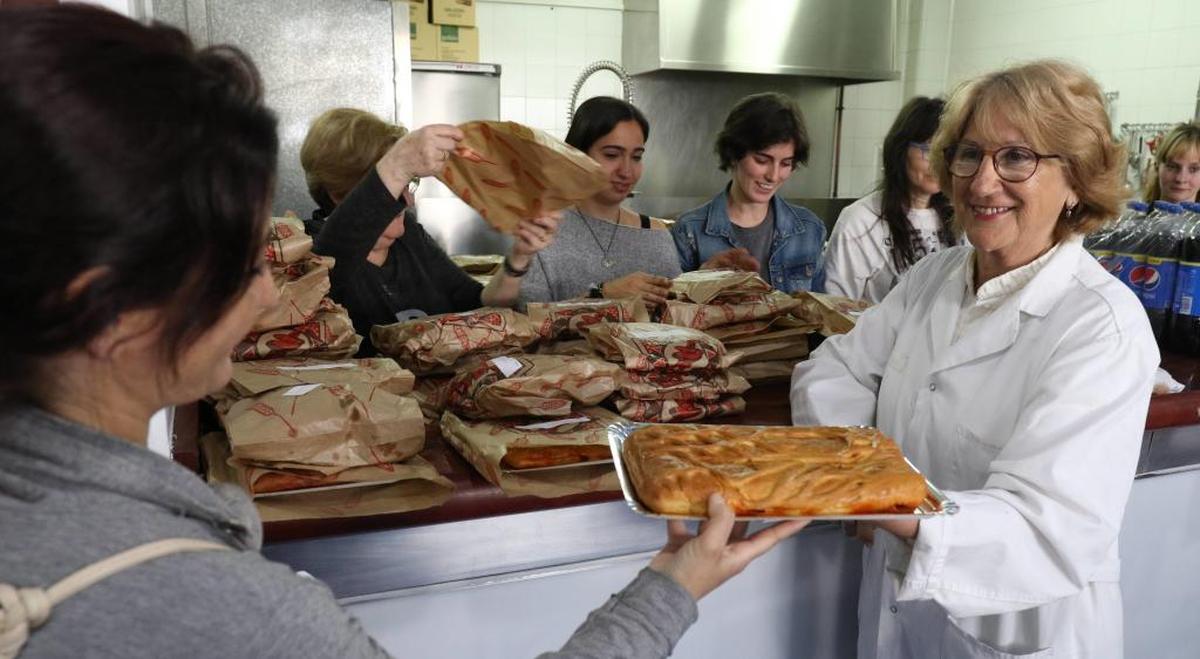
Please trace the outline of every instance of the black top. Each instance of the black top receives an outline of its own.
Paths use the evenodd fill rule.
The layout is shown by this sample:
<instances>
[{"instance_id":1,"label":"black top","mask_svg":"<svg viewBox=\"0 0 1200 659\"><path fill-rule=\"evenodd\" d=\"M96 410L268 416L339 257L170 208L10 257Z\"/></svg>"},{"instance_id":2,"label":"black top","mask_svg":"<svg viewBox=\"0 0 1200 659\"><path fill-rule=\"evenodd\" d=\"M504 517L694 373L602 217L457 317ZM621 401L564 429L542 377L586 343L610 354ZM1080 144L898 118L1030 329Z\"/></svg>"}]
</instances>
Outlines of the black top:
<instances>
[{"instance_id":1,"label":"black top","mask_svg":"<svg viewBox=\"0 0 1200 659\"><path fill-rule=\"evenodd\" d=\"M330 215L314 241L314 252L336 258L331 274L331 297L347 308L357 332L365 338L358 356L368 356L377 353L369 337L371 326L389 324L424 314L430 315L475 309L481 305L482 285L471 278L448 257L416 220L415 214L402 200L395 200L373 168ZM390 222L400 213L404 214L404 235L390 246L388 258L383 266L377 266L366 260L368 254Z\"/></svg>"}]
</instances>

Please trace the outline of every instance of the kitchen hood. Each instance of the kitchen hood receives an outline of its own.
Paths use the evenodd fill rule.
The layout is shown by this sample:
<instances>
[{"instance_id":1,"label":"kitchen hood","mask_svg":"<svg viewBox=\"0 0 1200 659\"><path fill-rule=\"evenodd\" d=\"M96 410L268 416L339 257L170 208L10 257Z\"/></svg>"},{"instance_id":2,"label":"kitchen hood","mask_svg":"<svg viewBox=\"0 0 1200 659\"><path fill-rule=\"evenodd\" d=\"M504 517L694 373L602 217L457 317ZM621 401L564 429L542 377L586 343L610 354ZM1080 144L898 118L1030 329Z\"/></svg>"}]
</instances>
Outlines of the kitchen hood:
<instances>
[{"instance_id":1,"label":"kitchen hood","mask_svg":"<svg viewBox=\"0 0 1200 659\"><path fill-rule=\"evenodd\" d=\"M743 73L835 78L851 82L890 80L900 78L895 55L898 12L896 0L625 0L623 16L623 65L633 74L665 70Z\"/></svg>"}]
</instances>

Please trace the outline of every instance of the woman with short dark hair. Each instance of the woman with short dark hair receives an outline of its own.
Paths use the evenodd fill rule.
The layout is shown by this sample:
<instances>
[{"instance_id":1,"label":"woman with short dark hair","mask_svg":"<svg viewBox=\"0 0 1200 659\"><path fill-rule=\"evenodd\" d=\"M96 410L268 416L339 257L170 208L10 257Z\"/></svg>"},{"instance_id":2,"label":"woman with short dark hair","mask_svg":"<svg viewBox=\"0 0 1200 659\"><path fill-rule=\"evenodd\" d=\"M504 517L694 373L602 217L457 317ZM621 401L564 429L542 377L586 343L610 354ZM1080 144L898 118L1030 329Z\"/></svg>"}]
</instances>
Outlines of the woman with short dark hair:
<instances>
[{"instance_id":1,"label":"woman with short dark hair","mask_svg":"<svg viewBox=\"0 0 1200 659\"><path fill-rule=\"evenodd\" d=\"M944 101L936 98L914 97L900 110L883 143L883 176L875 191L843 209L832 231L825 254L826 292L877 304L895 286L901 274L925 255L956 244L952 223L952 207L929 163L930 141L937 128Z\"/></svg>"},{"instance_id":2,"label":"woman with short dark hair","mask_svg":"<svg viewBox=\"0 0 1200 659\"><path fill-rule=\"evenodd\" d=\"M127 656L164 657L378 657L386 654L337 603L327 588L261 556L261 522L246 494L230 486L211 488L191 471L145 448L148 420L161 407L191 402L224 386L232 375L231 352L277 295L263 258L278 146L275 116L262 105L262 86L253 63L238 50L220 46L196 51L183 33L165 26L148 27L92 5L66 4L44 9L0 11L0 137L6 164L0 170L0 284L7 301L0 327L0 655L30 657ZM734 527L733 513L715 494L708 503L712 518L695 539L678 521L671 522L667 545L628 587L589 617L558 656L665 656L697 615L697 601L803 523L773 527L747 540L726 544ZM115 557L117 571L58 602L66 576ZM438 157L431 149L416 161L428 168Z\"/></svg>"},{"instance_id":3,"label":"woman with short dark hair","mask_svg":"<svg viewBox=\"0 0 1200 659\"><path fill-rule=\"evenodd\" d=\"M763 93L742 98L729 114L715 144L721 170L731 172L731 183L708 203L681 215L671 229L683 271L712 267L735 267L756 271L775 288L788 292L812 289L822 279L821 252L825 239L825 226L809 209L788 203L776 193L799 165L807 163L810 143L801 112L792 100L778 93Z\"/></svg>"}]
</instances>

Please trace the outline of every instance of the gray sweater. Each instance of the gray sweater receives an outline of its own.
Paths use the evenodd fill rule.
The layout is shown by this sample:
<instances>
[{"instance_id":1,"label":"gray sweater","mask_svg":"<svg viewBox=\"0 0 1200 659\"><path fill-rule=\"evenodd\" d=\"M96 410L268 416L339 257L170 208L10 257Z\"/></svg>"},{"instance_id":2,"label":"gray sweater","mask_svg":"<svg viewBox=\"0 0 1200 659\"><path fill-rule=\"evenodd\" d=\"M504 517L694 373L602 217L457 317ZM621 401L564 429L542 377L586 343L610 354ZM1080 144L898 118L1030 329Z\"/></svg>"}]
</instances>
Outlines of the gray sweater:
<instances>
[{"instance_id":1,"label":"gray sweater","mask_svg":"<svg viewBox=\"0 0 1200 659\"><path fill-rule=\"evenodd\" d=\"M677 277L681 272L674 241L669 231L662 229L646 229L621 225L583 215L573 208L566 210L555 241L537 254L521 286L521 299L526 302L548 302L586 296L590 287L639 271L670 278Z\"/></svg>"},{"instance_id":2,"label":"gray sweater","mask_svg":"<svg viewBox=\"0 0 1200 659\"><path fill-rule=\"evenodd\" d=\"M212 488L186 468L144 449L30 407L10 403L0 408L0 582L21 586L49 586L81 567L131 547L161 538L180 537L217 541L238 550L176 554L142 564L94 585L55 608L46 624L33 631L21 657L28 659L47 657L378 657L387 655L338 604L326 587L260 555L261 524L249 499L234 487ZM661 574L645 569L632 583L589 616L560 652L543 657L664 657L697 615L695 602L679 585Z\"/></svg>"}]
</instances>

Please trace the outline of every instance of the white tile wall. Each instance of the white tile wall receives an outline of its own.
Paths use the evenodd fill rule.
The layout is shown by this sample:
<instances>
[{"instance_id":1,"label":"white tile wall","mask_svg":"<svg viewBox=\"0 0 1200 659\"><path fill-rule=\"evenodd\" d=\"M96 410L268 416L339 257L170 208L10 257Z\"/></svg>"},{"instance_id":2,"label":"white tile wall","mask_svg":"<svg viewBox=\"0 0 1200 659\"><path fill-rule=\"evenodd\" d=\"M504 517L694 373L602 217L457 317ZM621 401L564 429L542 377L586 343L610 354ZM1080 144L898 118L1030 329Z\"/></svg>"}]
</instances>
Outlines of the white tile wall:
<instances>
[{"instance_id":1,"label":"white tile wall","mask_svg":"<svg viewBox=\"0 0 1200 659\"><path fill-rule=\"evenodd\" d=\"M839 195L856 196L869 192L878 175L877 162L867 162L865 142L880 145L892 118L883 121L878 115L893 114L912 95L946 95L958 84L976 75L1022 61L1046 57L1066 58L1086 67L1107 90L1121 94L1114 107L1114 122L1174 122L1192 118L1200 76L1200 7L1191 0L900 0L901 31L898 53L903 75L899 82L865 84L846 87L841 161L839 168Z\"/></svg>"},{"instance_id":2,"label":"white tile wall","mask_svg":"<svg viewBox=\"0 0 1200 659\"><path fill-rule=\"evenodd\" d=\"M501 64L501 118L525 123L563 137L568 127L566 117L572 85L584 66L598 59L608 59L621 63L622 14L620 10L482 0L477 5L477 18L480 28L480 57L481 61ZM595 95L621 95L621 88L615 77L607 72L599 72L590 78L580 93L580 101Z\"/></svg>"}]
</instances>

